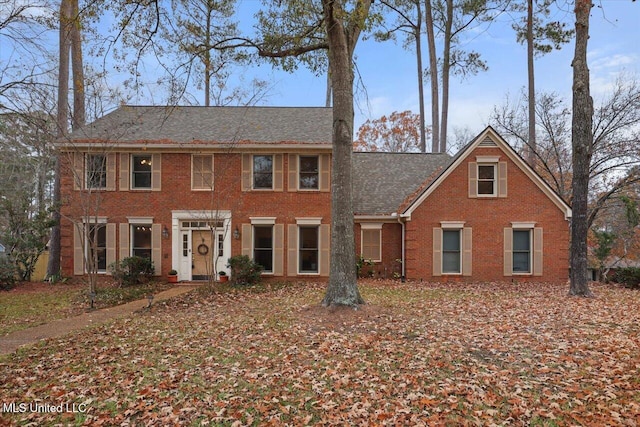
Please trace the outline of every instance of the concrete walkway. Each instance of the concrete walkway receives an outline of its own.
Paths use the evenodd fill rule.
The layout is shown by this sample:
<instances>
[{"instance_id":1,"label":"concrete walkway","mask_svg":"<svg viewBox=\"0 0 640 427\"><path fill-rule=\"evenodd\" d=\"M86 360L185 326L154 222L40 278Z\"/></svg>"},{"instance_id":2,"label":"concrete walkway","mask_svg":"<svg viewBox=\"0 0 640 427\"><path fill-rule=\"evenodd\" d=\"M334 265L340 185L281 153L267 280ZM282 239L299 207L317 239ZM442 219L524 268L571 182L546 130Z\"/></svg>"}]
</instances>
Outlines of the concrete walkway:
<instances>
[{"instance_id":1,"label":"concrete walkway","mask_svg":"<svg viewBox=\"0 0 640 427\"><path fill-rule=\"evenodd\" d=\"M41 340L58 337L86 327L100 324L112 319L123 317L143 308L149 305L148 299L144 299L113 307L87 312L71 318L62 319L27 329L14 332L0 337L0 356L14 352L20 346L34 343ZM184 294L194 289L197 285L180 285L154 295L153 303L169 299L176 296Z\"/></svg>"}]
</instances>

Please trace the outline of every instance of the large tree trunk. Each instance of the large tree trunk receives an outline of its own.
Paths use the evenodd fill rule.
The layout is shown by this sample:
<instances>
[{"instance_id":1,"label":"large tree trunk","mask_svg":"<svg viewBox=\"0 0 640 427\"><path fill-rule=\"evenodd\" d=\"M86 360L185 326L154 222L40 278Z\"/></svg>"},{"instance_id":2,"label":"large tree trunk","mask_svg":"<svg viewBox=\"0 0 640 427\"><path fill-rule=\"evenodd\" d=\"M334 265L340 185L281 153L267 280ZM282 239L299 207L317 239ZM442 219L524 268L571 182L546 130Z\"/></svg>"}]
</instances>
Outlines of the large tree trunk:
<instances>
[{"instance_id":1,"label":"large tree trunk","mask_svg":"<svg viewBox=\"0 0 640 427\"><path fill-rule=\"evenodd\" d=\"M533 6L534 0L527 0L527 50L528 72L528 143L526 155L527 161L531 167L535 169L535 159L537 147L536 145L535 96L534 60L533 13Z\"/></svg>"},{"instance_id":2,"label":"large tree trunk","mask_svg":"<svg viewBox=\"0 0 640 427\"><path fill-rule=\"evenodd\" d=\"M440 144L439 151L446 154L447 146L448 107L449 99L449 87L451 60L450 61L451 47L451 43L453 20L453 0L446 0L446 22L444 38L442 78L443 83L442 84L442 109L440 125Z\"/></svg>"},{"instance_id":3,"label":"large tree trunk","mask_svg":"<svg viewBox=\"0 0 640 427\"><path fill-rule=\"evenodd\" d=\"M416 0L415 3L417 15L417 21L414 30L414 34L416 38L417 75L418 77L419 102L420 118L420 150L422 153L426 153L426 140L425 117L423 71L422 61L421 44L422 13L421 6L419 0Z\"/></svg>"},{"instance_id":4,"label":"large tree trunk","mask_svg":"<svg viewBox=\"0 0 640 427\"><path fill-rule=\"evenodd\" d=\"M344 11L337 0L323 0L323 9L329 47L329 62L333 91L333 126L332 187L330 272L329 283L322 304L326 306L356 306L364 303L357 286L354 229L354 218L352 200L352 151L354 114L353 105L353 81L352 54L360 31L351 27L349 33L345 27L343 21ZM365 5L367 13L371 1L364 1Z\"/></svg>"},{"instance_id":5,"label":"large tree trunk","mask_svg":"<svg viewBox=\"0 0 640 427\"><path fill-rule=\"evenodd\" d=\"M64 137L68 131L68 115L69 109L68 102L69 80L69 64L71 44L71 26L73 9L70 0L62 0L60 6L59 39L59 67L58 84L57 119L58 137ZM49 258L47 268L47 279L57 278L60 273L61 240L60 227L60 205L61 201L60 182L60 154L57 152L54 169L54 178L52 200L54 209L52 218L54 223L51 232L49 251Z\"/></svg>"},{"instance_id":6,"label":"large tree trunk","mask_svg":"<svg viewBox=\"0 0 640 427\"><path fill-rule=\"evenodd\" d=\"M83 63L82 46L80 17L79 14L78 0L72 0L71 10L73 22L71 29L71 52L73 83L73 109L72 128L74 131L85 124L85 99Z\"/></svg>"},{"instance_id":7,"label":"large tree trunk","mask_svg":"<svg viewBox=\"0 0 640 427\"><path fill-rule=\"evenodd\" d=\"M589 35L589 16L592 5L591 0L576 0L575 8L576 22L576 42L573 63L573 109L572 128L573 168L572 191L573 196L572 209L573 213L571 227L571 254L570 258L571 266L570 295L591 296L588 284L587 267L587 240L588 224L587 211L589 172L592 154L593 138L592 128L593 114L593 102L590 95L589 78L589 70L587 64L587 43Z\"/></svg>"},{"instance_id":8,"label":"large tree trunk","mask_svg":"<svg viewBox=\"0 0 640 427\"><path fill-rule=\"evenodd\" d=\"M439 91L438 76L437 55L435 41L435 36L431 0L425 0L425 23L427 36L429 59L430 81L431 92L432 140L432 146L431 151L436 154L440 149L440 129L439 122L440 118L439 107Z\"/></svg>"}]
</instances>

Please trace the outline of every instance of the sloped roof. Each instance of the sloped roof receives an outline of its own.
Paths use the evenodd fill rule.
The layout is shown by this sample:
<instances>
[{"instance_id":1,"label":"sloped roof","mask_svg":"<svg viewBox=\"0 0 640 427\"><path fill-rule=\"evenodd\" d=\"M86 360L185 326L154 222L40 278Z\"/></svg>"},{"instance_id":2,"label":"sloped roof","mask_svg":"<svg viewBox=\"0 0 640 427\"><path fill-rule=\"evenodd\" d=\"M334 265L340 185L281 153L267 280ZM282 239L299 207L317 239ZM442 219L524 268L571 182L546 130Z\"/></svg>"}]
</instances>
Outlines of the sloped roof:
<instances>
[{"instance_id":1,"label":"sloped roof","mask_svg":"<svg viewBox=\"0 0 640 427\"><path fill-rule=\"evenodd\" d=\"M489 126L477 136L454 156L444 170L419 192L419 193L407 206L403 208L402 216L410 218L412 213L448 176L452 171L456 169L467 156L478 146L491 146L500 148L531 180L563 213L566 219L571 218L572 214L571 208L515 151L491 126Z\"/></svg>"},{"instance_id":2,"label":"sloped roof","mask_svg":"<svg viewBox=\"0 0 640 427\"><path fill-rule=\"evenodd\" d=\"M131 145L145 143L164 145L251 143L331 144L332 132L332 109L312 107L210 107L188 106L165 107L159 106L123 106L114 111L72 133L69 138L72 143L104 142L108 141L115 144Z\"/></svg>"},{"instance_id":3,"label":"sloped roof","mask_svg":"<svg viewBox=\"0 0 640 427\"><path fill-rule=\"evenodd\" d=\"M389 215L393 212L397 212L399 208L405 201L409 197L425 185L425 183L437 176L451 161L451 156L444 153L393 153L371 152L353 152L353 161L354 214L359 215Z\"/></svg>"}]
</instances>

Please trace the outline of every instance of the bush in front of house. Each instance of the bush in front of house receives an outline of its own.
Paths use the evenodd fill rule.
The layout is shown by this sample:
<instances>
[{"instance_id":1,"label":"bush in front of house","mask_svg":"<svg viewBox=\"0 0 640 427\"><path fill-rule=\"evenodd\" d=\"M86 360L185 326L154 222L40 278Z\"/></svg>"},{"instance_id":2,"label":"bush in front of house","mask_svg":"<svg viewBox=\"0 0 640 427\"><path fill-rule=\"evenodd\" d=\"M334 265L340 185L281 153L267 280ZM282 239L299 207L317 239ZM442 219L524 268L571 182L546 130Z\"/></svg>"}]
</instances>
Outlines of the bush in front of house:
<instances>
[{"instance_id":1,"label":"bush in front of house","mask_svg":"<svg viewBox=\"0 0 640 427\"><path fill-rule=\"evenodd\" d=\"M229 258L227 267L231 269L231 279L234 284L243 285L252 285L260 282L263 269L261 265L256 263L246 255L237 255Z\"/></svg>"},{"instance_id":2,"label":"bush in front of house","mask_svg":"<svg viewBox=\"0 0 640 427\"><path fill-rule=\"evenodd\" d=\"M629 288L636 289L640 289L640 268L636 267L628 267L617 270L613 277L614 281L623 285Z\"/></svg>"},{"instance_id":3,"label":"bush in front of house","mask_svg":"<svg viewBox=\"0 0 640 427\"><path fill-rule=\"evenodd\" d=\"M132 256L113 263L109 265L109 269L114 279L118 282L120 286L131 286L148 282L154 274L154 268L153 263L150 259L136 256Z\"/></svg>"},{"instance_id":4,"label":"bush in front of house","mask_svg":"<svg viewBox=\"0 0 640 427\"><path fill-rule=\"evenodd\" d=\"M8 290L14 288L17 282L16 278L18 272L14 264L5 256L0 256L0 290Z\"/></svg>"}]
</instances>

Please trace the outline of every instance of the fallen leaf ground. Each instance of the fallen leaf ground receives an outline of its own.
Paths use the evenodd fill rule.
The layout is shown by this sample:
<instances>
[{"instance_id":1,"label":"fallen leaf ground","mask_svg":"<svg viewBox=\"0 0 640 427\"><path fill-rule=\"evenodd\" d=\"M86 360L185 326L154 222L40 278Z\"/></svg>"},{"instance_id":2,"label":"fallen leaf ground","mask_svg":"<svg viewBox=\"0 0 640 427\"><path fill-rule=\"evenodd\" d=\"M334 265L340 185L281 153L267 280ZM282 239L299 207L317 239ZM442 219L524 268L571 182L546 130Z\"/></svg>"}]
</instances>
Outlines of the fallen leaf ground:
<instances>
[{"instance_id":1,"label":"fallen leaf ground","mask_svg":"<svg viewBox=\"0 0 640 427\"><path fill-rule=\"evenodd\" d=\"M593 285L594 299L567 297L568 286L541 284L426 284L371 281L360 284L367 305L356 311L343 308L331 311L317 306L323 295L324 285L299 284L260 292L240 290L212 293L193 293L125 319L25 349L0 360L0 403L6 406L0 424L173 425L540 425L640 425L640 292L613 286ZM30 405L40 403L40 412L19 411L19 404ZM63 405L64 414L45 412L46 406ZM5 411L14 402L16 414Z\"/></svg>"}]
</instances>

